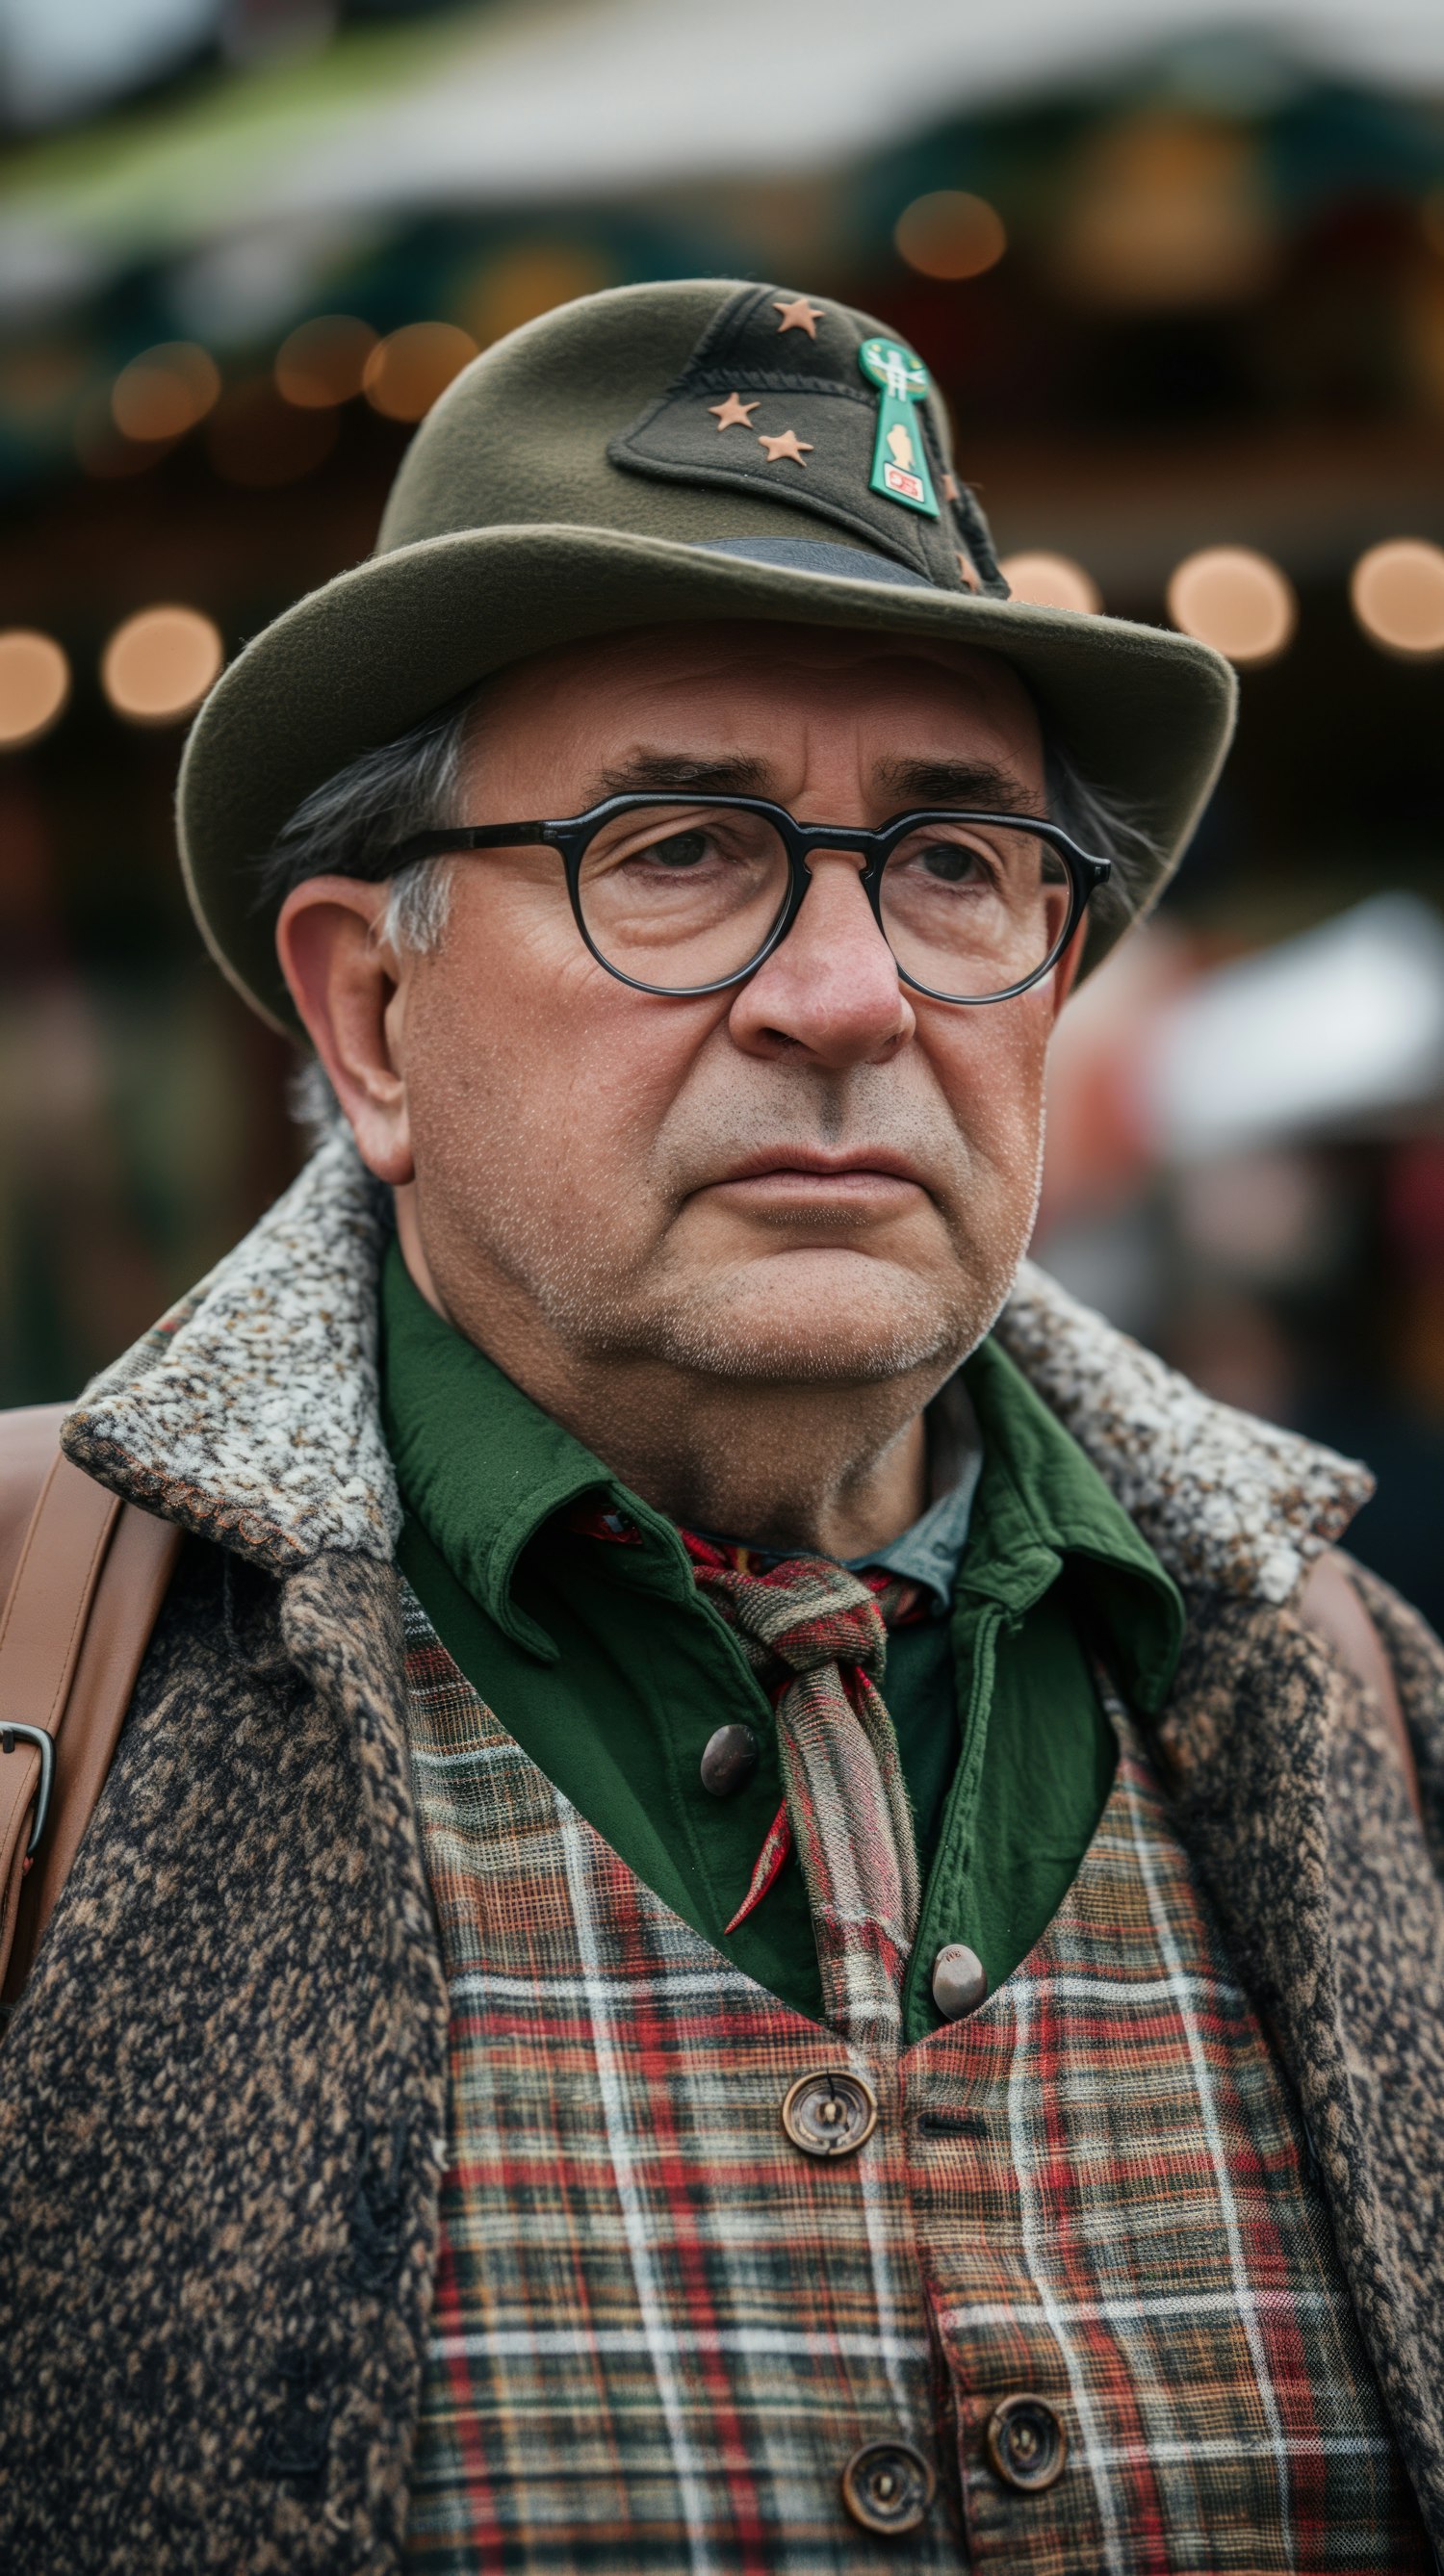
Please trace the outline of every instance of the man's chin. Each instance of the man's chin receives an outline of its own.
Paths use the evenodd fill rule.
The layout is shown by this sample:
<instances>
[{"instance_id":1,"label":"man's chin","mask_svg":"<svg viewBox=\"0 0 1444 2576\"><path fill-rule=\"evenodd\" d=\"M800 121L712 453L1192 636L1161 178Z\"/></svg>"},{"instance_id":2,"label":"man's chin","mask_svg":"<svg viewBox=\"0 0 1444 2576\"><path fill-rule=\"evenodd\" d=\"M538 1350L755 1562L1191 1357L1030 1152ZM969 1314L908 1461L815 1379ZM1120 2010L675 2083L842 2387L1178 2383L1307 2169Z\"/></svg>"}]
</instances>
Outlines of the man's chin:
<instances>
[{"instance_id":1,"label":"man's chin","mask_svg":"<svg viewBox=\"0 0 1444 2576\"><path fill-rule=\"evenodd\" d=\"M993 1320L983 1292L953 1276L944 1282L887 1260L834 1249L811 1249L769 1255L700 1282L669 1303L663 1331L673 1361L698 1373L754 1382L869 1384L941 1366L943 1374L965 1356Z\"/></svg>"}]
</instances>

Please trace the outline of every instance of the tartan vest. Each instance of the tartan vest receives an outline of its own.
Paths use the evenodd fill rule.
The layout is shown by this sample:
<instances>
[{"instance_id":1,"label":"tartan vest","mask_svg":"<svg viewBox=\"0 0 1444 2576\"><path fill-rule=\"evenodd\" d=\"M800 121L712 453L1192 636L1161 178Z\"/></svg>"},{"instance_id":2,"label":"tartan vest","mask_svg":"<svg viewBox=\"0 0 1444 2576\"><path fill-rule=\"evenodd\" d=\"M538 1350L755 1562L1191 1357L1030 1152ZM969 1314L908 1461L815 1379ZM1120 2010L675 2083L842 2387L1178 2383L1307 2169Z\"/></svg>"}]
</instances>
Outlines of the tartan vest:
<instances>
[{"instance_id":1,"label":"tartan vest","mask_svg":"<svg viewBox=\"0 0 1444 2576\"><path fill-rule=\"evenodd\" d=\"M1173 2576L1173 2571L1427 2570L1433 2563L1358 2333L1296 2107L1204 1906L1134 1731L1120 1708L1116 1781L1078 1878L1046 1935L979 2010L893 2058L847 2046L740 1974L643 1884L503 1731L408 1596L407 1673L416 1800L450 1996L450 2128L431 2342L411 2482L409 2576L623 2569L631 2576L997 2567L1017 2576ZM779 2110L800 2079L841 2076L876 2096L877 2124L856 2151L830 2157L791 2144ZM862 2451L884 2512L896 2443L918 2453L937 2483L929 2509L905 2537L875 2537L848 2514L843 2472Z\"/></svg>"}]
</instances>

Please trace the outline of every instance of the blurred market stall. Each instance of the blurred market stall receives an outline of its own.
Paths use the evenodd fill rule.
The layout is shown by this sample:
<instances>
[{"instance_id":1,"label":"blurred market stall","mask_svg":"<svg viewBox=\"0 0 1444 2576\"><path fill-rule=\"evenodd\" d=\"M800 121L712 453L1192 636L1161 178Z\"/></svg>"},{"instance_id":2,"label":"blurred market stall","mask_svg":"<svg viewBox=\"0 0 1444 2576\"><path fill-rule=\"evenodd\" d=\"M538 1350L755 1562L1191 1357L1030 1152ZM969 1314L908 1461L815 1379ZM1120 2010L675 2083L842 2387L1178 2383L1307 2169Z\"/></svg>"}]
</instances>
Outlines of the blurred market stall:
<instances>
[{"instance_id":1,"label":"blurred market stall","mask_svg":"<svg viewBox=\"0 0 1444 2576\"><path fill-rule=\"evenodd\" d=\"M11 0L0 28L0 514L0 1401L64 1392L229 1240L294 1165L284 1048L249 1023L200 957L174 879L168 803L184 721L229 654L293 595L364 552L409 428L476 348L572 293L652 275L755 274L876 308L927 353L1019 589L1098 611L1173 621L1221 645L1245 673L1241 736L1223 788L1161 921L1086 991L1059 1055L1042 1251L1223 1390L1368 1446L1407 1426L1418 1451L1392 1484L1439 1501L1444 1430L1444 1104L1432 1074L1401 1075L1405 1032L1440 1010L1441 662L1444 630L1444 14L1404 0L1361 13L1313 0L1015 0L1006 12L917 0L903 19L856 0L492 0L492 6L320 0ZM1294 1251L1216 1252L1241 1208L1294 1211Z\"/></svg>"},{"instance_id":2,"label":"blurred market stall","mask_svg":"<svg viewBox=\"0 0 1444 2576\"><path fill-rule=\"evenodd\" d=\"M1228 1400L1303 1429L1371 1462L1381 1487L1350 1538L1361 1554L1401 1584L1437 1625L1444 1624L1444 1555L1437 1535L1444 1488L1444 915L1415 894L1378 893L1288 940L1209 966L1204 943L1164 921L1146 928L1082 993L1061 1026L1052 1067L1052 1134L1042 1227L1042 1257L1072 1286Z\"/></svg>"}]
</instances>

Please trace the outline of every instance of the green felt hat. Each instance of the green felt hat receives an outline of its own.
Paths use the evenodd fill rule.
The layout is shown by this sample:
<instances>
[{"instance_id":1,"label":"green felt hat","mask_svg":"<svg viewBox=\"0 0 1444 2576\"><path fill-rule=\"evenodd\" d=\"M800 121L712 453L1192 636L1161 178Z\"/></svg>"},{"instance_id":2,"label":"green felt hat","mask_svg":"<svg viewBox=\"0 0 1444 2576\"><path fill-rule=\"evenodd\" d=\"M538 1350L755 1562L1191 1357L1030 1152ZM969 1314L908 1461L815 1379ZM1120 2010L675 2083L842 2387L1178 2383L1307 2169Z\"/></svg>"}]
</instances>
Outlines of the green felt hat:
<instances>
[{"instance_id":1,"label":"green felt hat","mask_svg":"<svg viewBox=\"0 0 1444 2576\"><path fill-rule=\"evenodd\" d=\"M821 297L720 279L623 288L567 304L502 340L460 374L420 427L398 472L373 557L300 600L251 642L224 674L194 722L179 777L179 837L187 888L206 940L227 975L273 1025L296 1028L274 950L275 903L261 900L259 866L300 801L363 751L381 745L495 670L561 642L673 621L748 619L946 638L997 652L1013 666L1090 783L1122 803L1159 849L1158 886L1174 868L1223 761L1237 696L1230 666L1207 647L1172 631L1011 600L975 497L952 473L946 416L918 357L871 318ZM1087 958L1095 964L1118 929L1096 925Z\"/></svg>"}]
</instances>

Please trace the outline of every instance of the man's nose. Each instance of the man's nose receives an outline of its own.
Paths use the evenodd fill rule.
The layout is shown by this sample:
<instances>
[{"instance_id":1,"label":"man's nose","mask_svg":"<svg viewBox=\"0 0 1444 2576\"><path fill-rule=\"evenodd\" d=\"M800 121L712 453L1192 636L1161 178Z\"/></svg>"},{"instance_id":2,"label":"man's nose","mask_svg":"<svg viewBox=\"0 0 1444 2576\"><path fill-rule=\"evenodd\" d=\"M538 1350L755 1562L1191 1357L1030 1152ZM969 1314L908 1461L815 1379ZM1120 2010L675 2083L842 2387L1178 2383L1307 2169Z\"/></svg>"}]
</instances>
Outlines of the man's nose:
<instances>
[{"instance_id":1,"label":"man's nose","mask_svg":"<svg viewBox=\"0 0 1444 2576\"><path fill-rule=\"evenodd\" d=\"M735 1042L755 1052L774 1053L800 1047L830 1070L891 1057L917 1026L914 1010L860 880L860 862L846 855L823 852L813 859L807 892L787 937L737 993L728 1020Z\"/></svg>"}]
</instances>

